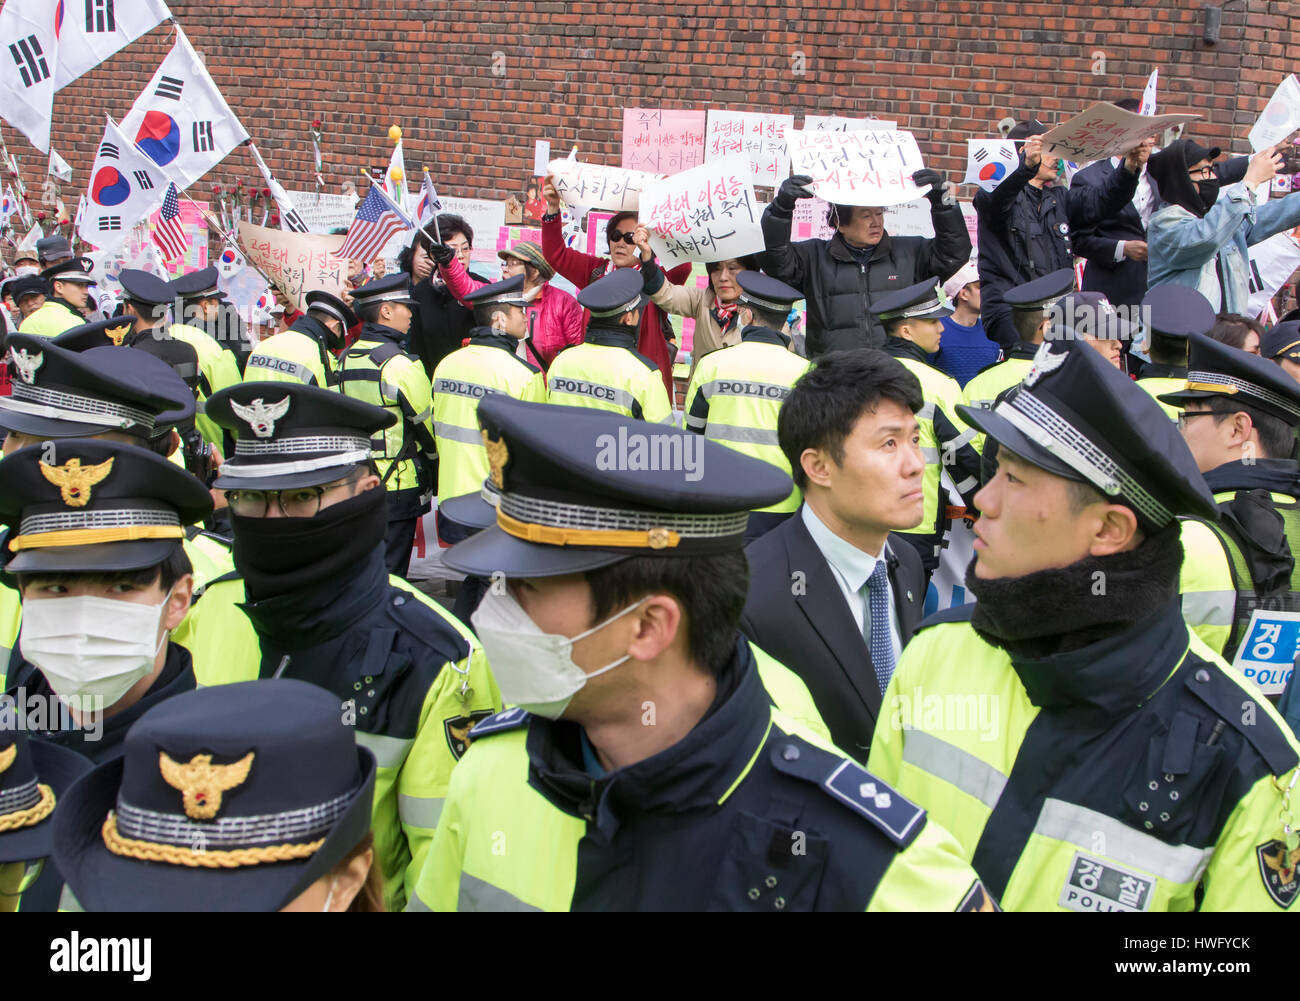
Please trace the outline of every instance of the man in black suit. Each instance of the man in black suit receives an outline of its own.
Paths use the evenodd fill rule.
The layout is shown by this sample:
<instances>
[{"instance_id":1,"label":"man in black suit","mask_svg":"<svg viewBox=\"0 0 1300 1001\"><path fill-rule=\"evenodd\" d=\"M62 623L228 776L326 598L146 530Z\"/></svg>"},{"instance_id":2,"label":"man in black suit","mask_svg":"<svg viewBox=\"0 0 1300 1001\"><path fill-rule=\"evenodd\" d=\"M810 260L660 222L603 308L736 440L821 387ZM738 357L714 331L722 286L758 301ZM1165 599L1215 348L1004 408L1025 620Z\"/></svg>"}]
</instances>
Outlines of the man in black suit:
<instances>
[{"instance_id":1,"label":"man in black suit","mask_svg":"<svg viewBox=\"0 0 1300 1001\"><path fill-rule=\"evenodd\" d=\"M923 517L923 462L916 416L924 403L919 382L899 361L876 349L827 353L796 383L781 410L777 435L805 501L797 514L746 548L752 576L740 628L759 646L803 678L838 748L862 762L867 758L876 721L882 717L882 695L900 653L920 620L925 596L924 574L915 548L889 533L917 527Z\"/></svg>"}]
</instances>

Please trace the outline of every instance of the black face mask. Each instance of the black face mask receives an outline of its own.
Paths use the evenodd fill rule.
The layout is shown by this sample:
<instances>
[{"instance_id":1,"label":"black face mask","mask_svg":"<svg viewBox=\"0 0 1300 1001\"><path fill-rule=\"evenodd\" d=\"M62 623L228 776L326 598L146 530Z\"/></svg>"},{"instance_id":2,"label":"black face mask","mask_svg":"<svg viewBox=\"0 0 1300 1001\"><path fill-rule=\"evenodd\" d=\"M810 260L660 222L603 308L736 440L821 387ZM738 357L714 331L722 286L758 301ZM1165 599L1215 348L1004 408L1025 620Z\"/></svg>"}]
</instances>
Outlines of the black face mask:
<instances>
[{"instance_id":1,"label":"black face mask","mask_svg":"<svg viewBox=\"0 0 1300 1001\"><path fill-rule=\"evenodd\" d=\"M1198 181L1196 185L1198 195L1202 202L1207 213L1213 207L1217 200L1220 188L1220 180L1216 177L1210 179Z\"/></svg>"},{"instance_id":2,"label":"black face mask","mask_svg":"<svg viewBox=\"0 0 1300 1001\"><path fill-rule=\"evenodd\" d=\"M311 518L256 518L231 515L235 535L232 553L235 566L244 578L249 598L261 600L305 588L329 579L349 575L384 542L387 522L386 491L377 487L326 508Z\"/></svg>"}]
</instances>

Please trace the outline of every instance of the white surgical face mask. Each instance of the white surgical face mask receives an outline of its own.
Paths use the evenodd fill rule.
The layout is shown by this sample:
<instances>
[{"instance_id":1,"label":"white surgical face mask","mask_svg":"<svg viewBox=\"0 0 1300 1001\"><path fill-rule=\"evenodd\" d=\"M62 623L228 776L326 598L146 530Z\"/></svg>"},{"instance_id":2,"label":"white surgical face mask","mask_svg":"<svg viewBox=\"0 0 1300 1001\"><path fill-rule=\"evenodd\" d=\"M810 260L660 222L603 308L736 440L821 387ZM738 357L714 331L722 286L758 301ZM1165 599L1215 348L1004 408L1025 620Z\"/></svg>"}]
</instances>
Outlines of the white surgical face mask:
<instances>
[{"instance_id":1,"label":"white surgical face mask","mask_svg":"<svg viewBox=\"0 0 1300 1001\"><path fill-rule=\"evenodd\" d=\"M55 692L63 701L102 699L98 704L108 708L121 699L134 684L151 672L168 634L156 640L172 592L159 604L151 605L92 596L68 596L23 602L20 641L22 655L41 671Z\"/></svg>"},{"instance_id":2,"label":"white surgical face mask","mask_svg":"<svg viewBox=\"0 0 1300 1001\"><path fill-rule=\"evenodd\" d=\"M505 702L542 717L556 719L564 713L574 695L592 678L609 671L630 659L628 654L591 673L584 672L571 658L573 643L591 635L645 602L648 596L574 637L544 633L511 595L488 592L471 618Z\"/></svg>"}]
</instances>

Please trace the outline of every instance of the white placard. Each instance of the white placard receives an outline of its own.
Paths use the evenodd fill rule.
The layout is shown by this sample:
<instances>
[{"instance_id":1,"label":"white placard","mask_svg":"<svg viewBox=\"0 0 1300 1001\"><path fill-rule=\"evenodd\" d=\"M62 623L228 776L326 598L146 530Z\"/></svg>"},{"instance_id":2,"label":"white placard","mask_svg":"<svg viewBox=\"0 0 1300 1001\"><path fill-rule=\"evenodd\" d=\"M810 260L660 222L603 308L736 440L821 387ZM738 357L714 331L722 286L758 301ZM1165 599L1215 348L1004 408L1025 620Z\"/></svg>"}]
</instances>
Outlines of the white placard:
<instances>
[{"instance_id":1,"label":"white placard","mask_svg":"<svg viewBox=\"0 0 1300 1001\"><path fill-rule=\"evenodd\" d=\"M634 211L638 209L641 192L653 181L665 175L583 162L573 159L560 159L549 162L546 172L551 175L557 192L562 201L575 208L616 211Z\"/></svg>"},{"instance_id":2,"label":"white placard","mask_svg":"<svg viewBox=\"0 0 1300 1001\"><path fill-rule=\"evenodd\" d=\"M1043 135L1043 155L1060 156L1080 164L1127 153L1149 136L1157 135L1168 128L1200 119L1198 114L1174 114L1146 116L1124 110L1107 102L1097 102L1079 115L1053 128Z\"/></svg>"},{"instance_id":3,"label":"white placard","mask_svg":"<svg viewBox=\"0 0 1300 1001\"><path fill-rule=\"evenodd\" d=\"M533 171L535 176L544 176L546 172L547 166L551 159L550 148L550 142L546 140L535 140L534 166Z\"/></svg>"},{"instance_id":4,"label":"white placard","mask_svg":"<svg viewBox=\"0 0 1300 1001\"><path fill-rule=\"evenodd\" d=\"M1249 292L1248 315L1258 318L1268 306L1271 299L1300 265L1300 245L1290 231L1277 234L1249 248Z\"/></svg>"},{"instance_id":5,"label":"white placard","mask_svg":"<svg viewBox=\"0 0 1300 1001\"><path fill-rule=\"evenodd\" d=\"M651 243L660 261L667 267L690 261L720 261L762 251L765 245L759 221L760 211L755 200L748 156L736 154L729 157L706 163L655 182L646 189L641 199L640 220L652 233Z\"/></svg>"},{"instance_id":6,"label":"white placard","mask_svg":"<svg viewBox=\"0 0 1300 1001\"><path fill-rule=\"evenodd\" d=\"M1277 144L1300 127L1300 82L1292 73L1281 82L1250 132L1248 137L1253 150L1258 151Z\"/></svg>"},{"instance_id":7,"label":"white placard","mask_svg":"<svg viewBox=\"0 0 1300 1001\"><path fill-rule=\"evenodd\" d=\"M497 261L496 250L498 232L505 223L505 203L500 201L440 195L442 206L439 214L448 213L460 215L472 229L475 235L474 246L471 252L471 261L482 263Z\"/></svg>"},{"instance_id":8,"label":"white placard","mask_svg":"<svg viewBox=\"0 0 1300 1001\"><path fill-rule=\"evenodd\" d=\"M925 167L913 133L899 130L828 132L797 130L789 134L791 173L813 177L812 189L819 197L831 203L846 205L888 206L913 200L927 194L929 186L917 186L911 179L912 173Z\"/></svg>"},{"instance_id":9,"label":"white placard","mask_svg":"<svg viewBox=\"0 0 1300 1001\"><path fill-rule=\"evenodd\" d=\"M792 114L738 111L723 109L709 109L706 122L704 155L705 163L742 152L749 157L755 185L776 186L789 174L789 157L787 149L787 136L794 128L794 118Z\"/></svg>"},{"instance_id":10,"label":"white placard","mask_svg":"<svg viewBox=\"0 0 1300 1001\"><path fill-rule=\"evenodd\" d=\"M869 130L897 130L897 122L892 120L852 118L829 115L816 115L810 114L804 116L802 129L806 131L846 131Z\"/></svg>"},{"instance_id":11,"label":"white placard","mask_svg":"<svg viewBox=\"0 0 1300 1001\"><path fill-rule=\"evenodd\" d=\"M356 212L356 197L352 195L333 194L295 190L289 192L293 204L301 220L307 225L309 232L320 234L328 234L331 230L341 228L346 230L353 222Z\"/></svg>"}]
</instances>

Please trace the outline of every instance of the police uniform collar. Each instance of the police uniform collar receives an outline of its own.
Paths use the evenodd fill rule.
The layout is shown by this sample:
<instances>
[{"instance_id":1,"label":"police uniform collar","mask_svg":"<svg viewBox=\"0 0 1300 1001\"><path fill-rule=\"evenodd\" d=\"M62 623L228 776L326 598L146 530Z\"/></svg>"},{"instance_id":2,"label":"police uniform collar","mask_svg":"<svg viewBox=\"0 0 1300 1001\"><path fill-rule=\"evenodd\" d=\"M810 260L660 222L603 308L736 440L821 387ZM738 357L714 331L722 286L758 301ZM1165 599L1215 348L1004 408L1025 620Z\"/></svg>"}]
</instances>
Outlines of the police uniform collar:
<instances>
[{"instance_id":1,"label":"police uniform collar","mask_svg":"<svg viewBox=\"0 0 1300 1001\"><path fill-rule=\"evenodd\" d=\"M746 342L774 344L789 348L790 337L782 332L758 325L751 324L743 328L741 332L741 339Z\"/></svg>"},{"instance_id":2,"label":"police uniform collar","mask_svg":"<svg viewBox=\"0 0 1300 1001\"><path fill-rule=\"evenodd\" d=\"M887 336L883 347L884 351L893 357L900 358L910 358L929 365L929 356L916 342L893 336Z\"/></svg>"},{"instance_id":3,"label":"police uniform collar","mask_svg":"<svg viewBox=\"0 0 1300 1001\"><path fill-rule=\"evenodd\" d=\"M338 339L328 327L320 321L306 313L301 313L287 329L301 333L326 346L331 342Z\"/></svg>"},{"instance_id":4,"label":"police uniform collar","mask_svg":"<svg viewBox=\"0 0 1300 1001\"><path fill-rule=\"evenodd\" d=\"M1300 498L1300 463L1292 459L1260 458L1249 464L1233 460L1206 472L1204 478L1210 489L1216 494L1229 491L1263 489Z\"/></svg>"},{"instance_id":5,"label":"police uniform collar","mask_svg":"<svg viewBox=\"0 0 1300 1001\"><path fill-rule=\"evenodd\" d=\"M377 549L350 573L265 599L240 602L238 606L248 618L260 638L289 649L328 642L350 630L372 613L377 606L389 599L390 589L382 549Z\"/></svg>"},{"instance_id":6,"label":"police uniform collar","mask_svg":"<svg viewBox=\"0 0 1300 1001\"><path fill-rule=\"evenodd\" d=\"M638 344L638 328L624 325L618 327L593 325L588 327L584 340L585 343L626 348L630 350L635 350Z\"/></svg>"},{"instance_id":7,"label":"police uniform collar","mask_svg":"<svg viewBox=\"0 0 1300 1001\"><path fill-rule=\"evenodd\" d=\"M61 306L78 316L83 316L79 309L65 299L61 297L51 295L47 297L47 302Z\"/></svg>"},{"instance_id":8,"label":"police uniform collar","mask_svg":"<svg viewBox=\"0 0 1300 1001\"><path fill-rule=\"evenodd\" d=\"M393 328L374 322L364 322L359 340L372 340L390 341L400 344L407 335Z\"/></svg>"},{"instance_id":9,"label":"police uniform collar","mask_svg":"<svg viewBox=\"0 0 1300 1001\"><path fill-rule=\"evenodd\" d=\"M568 721L531 717L526 742L529 759L529 784L559 809L576 817L590 816L605 837L612 837L622 824L634 821L638 815L665 812L678 814L714 808L743 774L766 739L771 717L771 701L758 676L755 660L746 640L739 635L731 658L718 679L716 697L708 712L685 737L672 746L644 760L594 779L584 770L578 724Z\"/></svg>"},{"instance_id":10,"label":"police uniform collar","mask_svg":"<svg viewBox=\"0 0 1300 1001\"><path fill-rule=\"evenodd\" d=\"M470 330L470 342L475 345L496 347L515 355L520 341L506 333L497 331L490 327L475 327Z\"/></svg>"},{"instance_id":11,"label":"police uniform collar","mask_svg":"<svg viewBox=\"0 0 1300 1001\"><path fill-rule=\"evenodd\" d=\"M1019 341L1011 349L1007 356L1008 359L1013 358L1031 360L1035 355L1041 345L1023 341Z\"/></svg>"}]
</instances>

